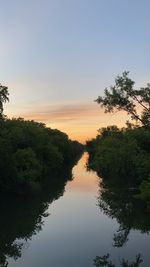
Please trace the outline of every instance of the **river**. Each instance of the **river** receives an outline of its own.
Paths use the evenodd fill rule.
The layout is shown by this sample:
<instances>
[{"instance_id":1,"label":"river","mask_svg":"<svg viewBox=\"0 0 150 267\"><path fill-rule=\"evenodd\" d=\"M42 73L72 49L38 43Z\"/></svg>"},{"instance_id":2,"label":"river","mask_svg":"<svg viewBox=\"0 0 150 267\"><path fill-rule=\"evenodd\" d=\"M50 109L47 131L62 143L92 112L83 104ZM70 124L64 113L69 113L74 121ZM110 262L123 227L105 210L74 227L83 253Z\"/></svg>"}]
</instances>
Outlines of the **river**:
<instances>
[{"instance_id":1,"label":"river","mask_svg":"<svg viewBox=\"0 0 150 267\"><path fill-rule=\"evenodd\" d=\"M7 209L4 202L5 213L2 214L3 218L6 217L1 224L1 233L3 241L0 248L1 258L1 266L6 266L8 260L8 267L93 267L95 257L109 253L112 261L117 265L114 266L120 266L118 262L122 258L134 261L136 256L139 252L144 262L139 266L150 267L150 238L147 230L143 231L131 226L127 234L126 240L122 246L114 246L114 235L118 233L118 229L120 229L120 224L115 216L110 216L99 207L100 190L100 180L94 172L88 172L85 167L88 154L84 153L78 163L73 169L73 179L65 184L65 191L57 194L57 197L52 197L49 205L40 202L39 206L34 203L25 204L20 210L19 206L16 208L10 207L10 201ZM15 206L18 205L19 200L17 198ZM150 222L147 222L148 226L149 227Z\"/></svg>"}]
</instances>

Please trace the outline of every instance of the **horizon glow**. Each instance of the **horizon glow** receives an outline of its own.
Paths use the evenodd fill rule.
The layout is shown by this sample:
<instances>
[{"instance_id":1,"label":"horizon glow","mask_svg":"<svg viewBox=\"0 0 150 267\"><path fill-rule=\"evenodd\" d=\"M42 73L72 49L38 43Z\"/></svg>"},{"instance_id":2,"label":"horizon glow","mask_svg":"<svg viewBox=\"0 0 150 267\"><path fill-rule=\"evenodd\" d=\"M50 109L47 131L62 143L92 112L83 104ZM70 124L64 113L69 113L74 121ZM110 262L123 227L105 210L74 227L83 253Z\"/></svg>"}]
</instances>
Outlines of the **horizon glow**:
<instances>
[{"instance_id":1,"label":"horizon glow","mask_svg":"<svg viewBox=\"0 0 150 267\"><path fill-rule=\"evenodd\" d=\"M134 0L130 1L110 0L54 0L16 0L12 1L6 0L5 2L0 0L1 7L0 26L1 37L0 48L0 64L1 78L0 83L8 86L10 94L10 103L4 106L5 114L9 117L23 117L26 119L34 119L45 123L48 127L57 128L67 133L70 138L85 142L85 140L95 137L99 128L109 125L116 124L120 127L124 126L127 117L123 112L115 114L105 114L94 101L99 95L103 95L104 88L114 83L114 78L125 70L131 71L130 76L136 83L137 87L144 86L149 82L150 64L150 55L149 51L150 43L150 29L149 31L150 19L149 15L150 3L148 0Z\"/></svg>"}]
</instances>

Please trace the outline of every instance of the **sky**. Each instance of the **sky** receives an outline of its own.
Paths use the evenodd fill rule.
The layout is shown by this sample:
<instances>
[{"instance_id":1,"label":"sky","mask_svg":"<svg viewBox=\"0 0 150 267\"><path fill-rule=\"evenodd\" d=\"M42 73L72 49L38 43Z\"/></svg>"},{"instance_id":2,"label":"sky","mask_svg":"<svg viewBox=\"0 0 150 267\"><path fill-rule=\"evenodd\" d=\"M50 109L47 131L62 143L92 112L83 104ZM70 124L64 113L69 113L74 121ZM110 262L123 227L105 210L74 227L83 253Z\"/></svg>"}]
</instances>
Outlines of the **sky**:
<instances>
[{"instance_id":1,"label":"sky","mask_svg":"<svg viewBox=\"0 0 150 267\"><path fill-rule=\"evenodd\" d=\"M59 129L67 133L71 139L75 139L84 142L88 139L95 137L99 128L109 125L117 124L120 127L124 125L127 116L122 112L115 114L104 114L104 112L94 101L99 95L103 95L104 88L114 83L114 78L125 70L129 70L131 78L136 81L137 87L144 86L150 81L150 15L149 17L150 4L150 0L30 0L6 0L0 1L0 84L8 86L10 95L10 100L9 104L5 105L5 113L9 117L23 117L26 119L34 119L38 121L43 122L49 127Z\"/></svg>"}]
</instances>

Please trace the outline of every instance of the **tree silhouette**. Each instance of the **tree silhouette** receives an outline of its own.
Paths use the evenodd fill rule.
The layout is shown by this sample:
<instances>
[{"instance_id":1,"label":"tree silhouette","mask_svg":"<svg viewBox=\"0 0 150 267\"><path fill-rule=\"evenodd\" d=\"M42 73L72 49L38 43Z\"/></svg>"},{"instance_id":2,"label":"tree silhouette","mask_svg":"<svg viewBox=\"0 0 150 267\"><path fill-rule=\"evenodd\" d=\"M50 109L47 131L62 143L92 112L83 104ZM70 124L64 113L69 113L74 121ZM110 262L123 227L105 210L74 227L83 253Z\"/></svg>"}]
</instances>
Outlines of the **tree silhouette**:
<instances>
[{"instance_id":1,"label":"tree silhouette","mask_svg":"<svg viewBox=\"0 0 150 267\"><path fill-rule=\"evenodd\" d=\"M115 80L115 84L114 86L110 86L110 88L105 88L104 95L104 97L99 96L95 101L99 104L100 104L100 106L105 108L105 113L109 112L113 112L115 109L120 110L118 111L123 110L127 112L131 117L134 120L145 126L150 126L150 84L146 84L148 85L144 88L140 88L139 90L134 89L134 86L135 82L128 77L129 71L124 71L126 72L123 72L122 76L118 76ZM140 115L137 111L137 106L139 106L143 109Z\"/></svg>"}]
</instances>

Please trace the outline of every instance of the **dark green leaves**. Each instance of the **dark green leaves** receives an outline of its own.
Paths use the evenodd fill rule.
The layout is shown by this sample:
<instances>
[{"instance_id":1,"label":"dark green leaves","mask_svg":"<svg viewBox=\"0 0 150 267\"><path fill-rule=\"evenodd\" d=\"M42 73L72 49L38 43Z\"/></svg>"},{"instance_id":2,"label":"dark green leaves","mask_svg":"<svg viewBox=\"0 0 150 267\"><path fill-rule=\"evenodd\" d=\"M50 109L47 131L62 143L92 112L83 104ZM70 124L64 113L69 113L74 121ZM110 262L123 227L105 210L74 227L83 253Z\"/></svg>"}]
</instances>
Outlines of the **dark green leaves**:
<instances>
[{"instance_id":1,"label":"dark green leaves","mask_svg":"<svg viewBox=\"0 0 150 267\"><path fill-rule=\"evenodd\" d=\"M141 123L143 125L149 126L150 124L150 84L147 85L147 87L136 90L134 87L135 82L131 80L128 76L129 72L124 71L126 72L123 72L122 76L118 76L115 80L115 85L108 88L105 88L104 93L104 97L99 96L96 100L97 103L103 108L104 108L106 113L108 112L112 112L116 109L120 111L121 110L123 110L127 112L131 117L131 119ZM138 112L139 107L143 108L142 109L142 113Z\"/></svg>"}]
</instances>

